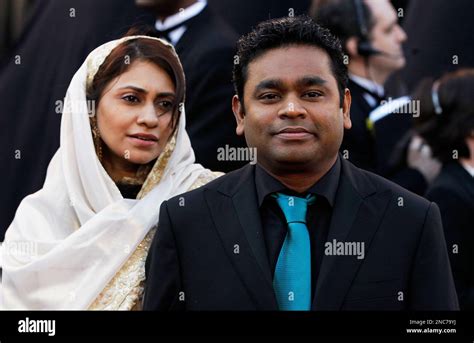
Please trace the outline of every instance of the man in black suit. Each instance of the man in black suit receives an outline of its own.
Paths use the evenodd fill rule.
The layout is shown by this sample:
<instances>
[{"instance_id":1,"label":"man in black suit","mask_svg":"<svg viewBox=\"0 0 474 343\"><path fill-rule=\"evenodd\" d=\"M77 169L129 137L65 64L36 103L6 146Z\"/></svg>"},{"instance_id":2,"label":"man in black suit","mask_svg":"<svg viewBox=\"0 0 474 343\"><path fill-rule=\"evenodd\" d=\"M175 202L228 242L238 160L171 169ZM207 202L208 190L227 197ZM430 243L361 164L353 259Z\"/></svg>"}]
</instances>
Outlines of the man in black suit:
<instances>
[{"instance_id":1,"label":"man in black suit","mask_svg":"<svg viewBox=\"0 0 474 343\"><path fill-rule=\"evenodd\" d=\"M394 129L381 133L375 138L371 128L367 125L370 112L380 105L385 95L384 84L391 74L405 66L405 59L401 44L407 39L405 33L398 24L398 17L395 10L388 0L314 0L310 12L317 22L327 28L342 41L344 51L347 56L349 75L349 88L353 98L351 110L352 128L345 133L341 151L346 157L358 167L378 172L377 144L385 149L383 159L388 159L390 152L387 147L393 148L397 141L392 139L393 131L397 132L398 138L412 125L408 116L397 115L397 121L403 123L399 130Z\"/></svg>"},{"instance_id":2,"label":"man in black suit","mask_svg":"<svg viewBox=\"0 0 474 343\"><path fill-rule=\"evenodd\" d=\"M458 306L439 214L437 206L372 173L358 169L339 155L344 129L352 126L349 114L351 96L347 86L347 69L343 62L341 46L331 34L306 16L265 21L238 42L239 64L234 65L234 81L237 95L233 97L233 110L237 120L237 134L245 135L249 148L258 150L258 161L226 175L196 190L171 199L161 205L158 228L149 252L146 267L144 310L457 310Z\"/></svg>"},{"instance_id":3,"label":"man in black suit","mask_svg":"<svg viewBox=\"0 0 474 343\"><path fill-rule=\"evenodd\" d=\"M397 13L388 0L313 0L310 12L317 22L327 28L341 40L348 64L349 74L349 87L352 97L351 114L352 128L345 132L341 150L343 155L358 167L375 172L420 195L424 194L428 181L432 181L432 173L430 169L434 160L411 148L415 143L410 145L412 118L420 115L412 110L415 101L406 97L395 99L386 96L384 86L388 78L405 65L406 61L402 46L407 37L403 29L399 26ZM408 150L411 158L397 162L397 154L403 141L407 143L403 147L403 151ZM396 103L405 103L405 108L398 108ZM410 104L410 111L406 111L406 102ZM398 167L401 161L402 168Z\"/></svg>"},{"instance_id":4,"label":"man in black suit","mask_svg":"<svg viewBox=\"0 0 474 343\"><path fill-rule=\"evenodd\" d=\"M235 46L238 36L231 26L223 20L209 8L205 0L136 0L137 6L149 9L156 15L156 35L169 41L174 45L182 63L186 78L186 126L196 157L196 162L212 170L228 171L236 169L244 165L247 161L221 160L217 149L225 149L226 145L233 148L246 147L243 139L235 135L235 120L230 108L230 99L232 95L232 67L234 62Z\"/></svg>"}]
</instances>

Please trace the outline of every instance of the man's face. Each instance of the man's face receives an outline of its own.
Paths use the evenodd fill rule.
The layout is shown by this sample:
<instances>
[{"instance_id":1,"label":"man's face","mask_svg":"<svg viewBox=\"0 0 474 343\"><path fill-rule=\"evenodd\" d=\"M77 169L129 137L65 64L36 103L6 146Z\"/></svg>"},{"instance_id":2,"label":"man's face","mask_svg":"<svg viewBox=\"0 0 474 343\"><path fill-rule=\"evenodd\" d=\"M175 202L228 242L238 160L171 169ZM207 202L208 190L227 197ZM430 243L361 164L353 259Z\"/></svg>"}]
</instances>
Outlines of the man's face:
<instances>
[{"instance_id":1,"label":"man's face","mask_svg":"<svg viewBox=\"0 0 474 343\"><path fill-rule=\"evenodd\" d=\"M366 0L366 4L368 5L375 20L375 25L371 31L371 43L374 48L385 53L371 57L371 66L376 70L384 74L390 74L397 70L401 69L405 64L405 59L402 48L402 44L407 38L405 33L402 28L398 25L398 18L395 10L388 0Z\"/></svg>"},{"instance_id":2,"label":"man's face","mask_svg":"<svg viewBox=\"0 0 474 343\"><path fill-rule=\"evenodd\" d=\"M346 90L344 96L344 103L341 110L337 82L331 70L330 59L326 52L316 47L301 45L271 49L248 64L247 80L244 86L243 106L236 95L233 100L233 108L237 121L237 134L244 134L249 147L257 149L258 163L270 171L313 169L335 159L342 141L344 128L348 129L352 126L349 117L350 93Z\"/></svg>"}]
</instances>

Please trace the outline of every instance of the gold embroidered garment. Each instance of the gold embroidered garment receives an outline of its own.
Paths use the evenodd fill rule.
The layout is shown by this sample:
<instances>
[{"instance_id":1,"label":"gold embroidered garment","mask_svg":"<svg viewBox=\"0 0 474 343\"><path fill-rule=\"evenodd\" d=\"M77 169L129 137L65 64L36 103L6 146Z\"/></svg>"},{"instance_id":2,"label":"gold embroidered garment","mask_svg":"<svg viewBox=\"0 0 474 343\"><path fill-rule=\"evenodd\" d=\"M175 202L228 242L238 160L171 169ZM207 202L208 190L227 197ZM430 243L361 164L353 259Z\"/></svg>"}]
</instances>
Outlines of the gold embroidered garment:
<instances>
[{"instance_id":1,"label":"gold embroidered garment","mask_svg":"<svg viewBox=\"0 0 474 343\"><path fill-rule=\"evenodd\" d=\"M131 256L90 307L89 310L141 310L141 303L143 295L145 279L145 263L148 253L156 228L152 228ZM210 172L206 175L201 175L191 187L189 190L193 190L202 186L224 174L217 172Z\"/></svg>"}]
</instances>

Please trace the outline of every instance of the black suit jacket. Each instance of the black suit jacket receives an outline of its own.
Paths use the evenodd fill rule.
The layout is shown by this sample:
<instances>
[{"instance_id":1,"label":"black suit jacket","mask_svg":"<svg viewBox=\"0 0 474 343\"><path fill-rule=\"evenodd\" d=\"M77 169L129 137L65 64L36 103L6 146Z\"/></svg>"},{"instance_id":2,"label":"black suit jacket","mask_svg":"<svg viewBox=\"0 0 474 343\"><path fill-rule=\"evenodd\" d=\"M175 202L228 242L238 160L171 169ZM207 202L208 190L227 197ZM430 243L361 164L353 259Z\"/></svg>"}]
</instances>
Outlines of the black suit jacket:
<instances>
[{"instance_id":1,"label":"black suit jacket","mask_svg":"<svg viewBox=\"0 0 474 343\"><path fill-rule=\"evenodd\" d=\"M400 114L392 113L375 123L371 131L367 126L367 120L373 108L365 99L363 95L366 91L365 89L353 81L349 79L349 87L351 92L352 98L350 113L352 128L344 131L344 136L340 151L344 154L348 152L347 158L358 167L372 171L389 179L407 189L420 195L425 193L427 184L424 178L420 172L414 169L410 168L406 165L406 154L400 154L398 144L408 133L412 125L410 116L405 114ZM404 160L393 161L396 155L402 155ZM395 168L392 164L397 164Z\"/></svg>"},{"instance_id":2,"label":"black suit jacket","mask_svg":"<svg viewBox=\"0 0 474 343\"><path fill-rule=\"evenodd\" d=\"M232 111L232 97L234 93L232 82L232 71L234 60L236 42L238 38L237 34L232 28L210 9L206 7L202 12L190 20L186 31L176 45L176 50L181 60L186 77L186 127L195 153L197 162L212 170L229 171L239 168L250 161L219 161L217 149L223 147L227 144L233 147L245 147L245 139L236 135L236 121Z\"/></svg>"},{"instance_id":3,"label":"black suit jacket","mask_svg":"<svg viewBox=\"0 0 474 343\"><path fill-rule=\"evenodd\" d=\"M380 177L357 168L343 159L341 174L327 242L363 242L365 246L365 259L358 259L354 256L342 256L326 255L323 259L312 305L312 310L457 310L458 304L447 253L439 211L436 205ZM254 179L254 166L249 165L224 176L198 189L173 198L161 205L159 226L148 256L146 267L147 282L144 299L144 310L278 310L272 285L271 272L263 240Z\"/></svg>"},{"instance_id":4,"label":"black suit jacket","mask_svg":"<svg viewBox=\"0 0 474 343\"><path fill-rule=\"evenodd\" d=\"M366 90L350 79L348 86L351 92L352 99L350 111L350 114L352 125L351 129L344 131L344 136L340 151L344 154L347 149L348 155L348 159L357 166L361 168L374 171L376 167L375 155L376 156L374 137L367 127L366 121L370 113L373 109L365 99L363 95Z\"/></svg>"},{"instance_id":5,"label":"black suit jacket","mask_svg":"<svg viewBox=\"0 0 474 343\"><path fill-rule=\"evenodd\" d=\"M453 162L444 166L440 174L435 180L428 190L426 197L430 200L436 202L440 208L448 250L461 309L474 310L474 193L474 180L459 163Z\"/></svg>"}]
</instances>

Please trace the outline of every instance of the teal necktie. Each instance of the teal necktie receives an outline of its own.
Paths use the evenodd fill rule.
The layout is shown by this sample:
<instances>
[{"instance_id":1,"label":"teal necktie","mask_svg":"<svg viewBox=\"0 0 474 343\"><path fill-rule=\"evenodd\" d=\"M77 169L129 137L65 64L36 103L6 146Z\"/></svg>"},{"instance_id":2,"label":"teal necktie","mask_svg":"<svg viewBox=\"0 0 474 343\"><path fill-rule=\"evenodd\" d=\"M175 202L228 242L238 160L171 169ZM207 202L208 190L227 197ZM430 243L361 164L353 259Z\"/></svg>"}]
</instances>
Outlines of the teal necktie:
<instances>
[{"instance_id":1,"label":"teal necktie","mask_svg":"<svg viewBox=\"0 0 474 343\"><path fill-rule=\"evenodd\" d=\"M311 304L311 255L309 234L306 224L307 205L314 202L315 196L309 195L304 198L277 193L273 195L276 199L285 216L288 226L288 231L277 261L274 276L273 285L280 310L289 311L306 311L310 310Z\"/></svg>"}]
</instances>

